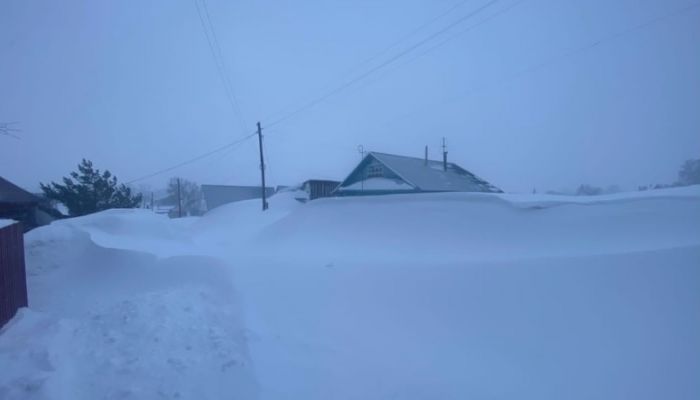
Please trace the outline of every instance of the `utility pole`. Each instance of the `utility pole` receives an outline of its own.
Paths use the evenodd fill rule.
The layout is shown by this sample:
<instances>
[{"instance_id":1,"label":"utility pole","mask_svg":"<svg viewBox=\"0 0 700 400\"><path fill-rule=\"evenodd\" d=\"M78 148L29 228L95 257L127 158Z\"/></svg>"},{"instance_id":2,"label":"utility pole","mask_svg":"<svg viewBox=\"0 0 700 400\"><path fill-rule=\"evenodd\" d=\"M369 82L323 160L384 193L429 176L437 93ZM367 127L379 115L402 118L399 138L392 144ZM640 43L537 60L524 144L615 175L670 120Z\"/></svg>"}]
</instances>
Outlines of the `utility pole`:
<instances>
[{"instance_id":1,"label":"utility pole","mask_svg":"<svg viewBox=\"0 0 700 400\"><path fill-rule=\"evenodd\" d=\"M155 212L154 205L154 194L152 191L151 196L151 210Z\"/></svg>"},{"instance_id":2,"label":"utility pole","mask_svg":"<svg viewBox=\"0 0 700 400\"><path fill-rule=\"evenodd\" d=\"M181 218L182 216L182 211L181 192L181 185L180 178L177 178L177 191L178 211L178 217Z\"/></svg>"},{"instance_id":3,"label":"utility pole","mask_svg":"<svg viewBox=\"0 0 700 400\"><path fill-rule=\"evenodd\" d=\"M358 145L358 152L359 152L361 157L361 161L364 160L364 155L365 153L363 145ZM364 192L364 185L365 175L363 171L363 174L361 182L361 192Z\"/></svg>"},{"instance_id":4,"label":"utility pole","mask_svg":"<svg viewBox=\"0 0 700 400\"><path fill-rule=\"evenodd\" d=\"M443 136L442 140L443 156L443 167L444 171L447 171L447 153L448 155L445 138Z\"/></svg>"},{"instance_id":5,"label":"utility pole","mask_svg":"<svg viewBox=\"0 0 700 400\"><path fill-rule=\"evenodd\" d=\"M257 131L259 142L260 163L262 183L261 192L262 190L262 210L264 211L268 208L268 204L266 198L265 170L264 158L263 155L262 132L261 126L260 122L257 122Z\"/></svg>"}]
</instances>

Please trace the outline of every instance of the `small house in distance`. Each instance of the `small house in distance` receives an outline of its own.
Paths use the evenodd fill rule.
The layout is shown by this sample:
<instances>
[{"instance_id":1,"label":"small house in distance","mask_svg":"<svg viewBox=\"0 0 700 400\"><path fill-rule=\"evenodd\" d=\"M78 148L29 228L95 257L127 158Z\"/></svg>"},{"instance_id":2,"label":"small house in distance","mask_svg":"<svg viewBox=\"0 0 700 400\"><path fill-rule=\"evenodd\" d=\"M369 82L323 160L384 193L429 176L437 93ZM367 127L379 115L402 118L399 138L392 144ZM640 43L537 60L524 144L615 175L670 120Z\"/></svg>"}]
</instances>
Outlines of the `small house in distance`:
<instances>
[{"instance_id":1,"label":"small house in distance","mask_svg":"<svg viewBox=\"0 0 700 400\"><path fill-rule=\"evenodd\" d=\"M310 179L302 183L301 190L307 194L307 200L314 200L319 198L330 197L332 196L334 191L340 183L339 181L332 180Z\"/></svg>"},{"instance_id":2,"label":"small house in distance","mask_svg":"<svg viewBox=\"0 0 700 400\"><path fill-rule=\"evenodd\" d=\"M204 199L207 211L208 211L225 204L245 200L258 199L262 197L262 193L261 186L242 186L220 185L209 185L203 184L201 187L202 195ZM267 187L265 191L267 198L275 193L275 189L271 187Z\"/></svg>"},{"instance_id":3,"label":"small house in distance","mask_svg":"<svg viewBox=\"0 0 700 400\"><path fill-rule=\"evenodd\" d=\"M337 196L373 195L411 193L438 192L502 192L500 189L459 166L446 160L440 161L375 152L369 152L353 170L345 180L340 183L333 193Z\"/></svg>"}]
</instances>

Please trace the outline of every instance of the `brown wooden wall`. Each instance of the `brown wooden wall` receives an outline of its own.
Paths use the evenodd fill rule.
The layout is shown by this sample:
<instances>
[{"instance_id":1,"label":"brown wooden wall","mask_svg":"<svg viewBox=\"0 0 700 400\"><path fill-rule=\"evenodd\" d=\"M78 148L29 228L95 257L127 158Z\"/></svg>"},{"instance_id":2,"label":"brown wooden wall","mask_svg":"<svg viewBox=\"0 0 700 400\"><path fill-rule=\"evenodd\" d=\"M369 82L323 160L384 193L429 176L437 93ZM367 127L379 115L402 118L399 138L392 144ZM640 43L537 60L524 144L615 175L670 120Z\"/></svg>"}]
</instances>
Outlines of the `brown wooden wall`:
<instances>
[{"instance_id":1,"label":"brown wooden wall","mask_svg":"<svg viewBox=\"0 0 700 400\"><path fill-rule=\"evenodd\" d=\"M24 252L23 233L22 224L16 223L0 229L0 328L14 316L18 308L28 306Z\"/></svg>"}]
</instances>

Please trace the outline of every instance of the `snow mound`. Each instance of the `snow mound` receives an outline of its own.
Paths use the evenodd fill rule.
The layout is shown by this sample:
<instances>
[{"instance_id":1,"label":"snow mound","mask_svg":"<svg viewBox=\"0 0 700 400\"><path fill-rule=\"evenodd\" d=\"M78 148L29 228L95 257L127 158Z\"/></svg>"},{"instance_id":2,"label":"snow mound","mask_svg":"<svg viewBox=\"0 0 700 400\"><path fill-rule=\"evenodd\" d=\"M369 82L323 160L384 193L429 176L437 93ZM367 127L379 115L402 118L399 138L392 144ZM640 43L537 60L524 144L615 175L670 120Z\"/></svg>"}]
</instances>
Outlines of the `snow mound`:
<instances>
[{"instance_id":1,"label":"snow mound","mask_svg":"<svg viewBox=\"0 0 700 400\"><path fill-rule=\"evenodd\" d=\"M700 230L696 221L688 215L700 215L700 186L676 190L658 191L647 197L638 194L603 196L587 199L564 196L520 196L485 193L451 193L319 199L309 203L261 231L258 240L267 252L303 260L317 259L324 263L344 260L371 261L434 261L495 260L618 253L662 249L700 244ZM309 255L309 246L315 250Z\"/></svg>"},{"instance_id":2,"label":"snow mound","mask_svg":"<svg viewBox=\"0 0 700 400\"><path fill-rule=\"evenodd\" d=\"M112 209L84 216L55 221L48 227L72 227L88 233L93 241L102 247L137 250L163 256L169 256L177 254L192 254L192 241L182 228L195 222L187 218L184 222L141 209Z\"/></svg>"},{"instance_id":3,"label":"snow mound","mask_svg":"<svg viewBox=\"0 0 700 400\"><path fill-rule=\"evenodd\" d=\"M296 193L292 191L278 192L268 199L269 209L263 212L261 199L241 201L227 204L216 208L208 212L191 226L191 233L198 244L210 247L214 245L219 246L232 246L236 248L245 247L252 238L263 229L286 216L301 207L302 203L295 199Z\"/></svg>"}]
</instances>

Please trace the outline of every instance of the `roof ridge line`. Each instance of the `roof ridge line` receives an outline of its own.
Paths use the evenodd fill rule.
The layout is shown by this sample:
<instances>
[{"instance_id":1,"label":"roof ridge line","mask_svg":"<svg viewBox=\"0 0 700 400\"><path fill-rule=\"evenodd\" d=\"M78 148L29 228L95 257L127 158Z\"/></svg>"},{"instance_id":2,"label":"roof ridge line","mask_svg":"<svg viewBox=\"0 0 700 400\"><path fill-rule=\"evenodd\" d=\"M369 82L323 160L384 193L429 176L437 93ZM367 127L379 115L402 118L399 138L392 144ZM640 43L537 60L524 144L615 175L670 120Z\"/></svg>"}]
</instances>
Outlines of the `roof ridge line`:
<instances>
[{"instance_id":1,"label":"roof ridge line","mask_svg":"<svg viewBox=\"0 0 700 400\"><path fill-rule=\"evenodd\" d=\"M396 157L413 159L423 161L426 159L424 158L411 156L407 156L389 153L378 152L374 151L371 151L367 153L370 153L391 156ZM431 161L437 163L442 163L445 161L440 160L428 159L428 161ZM453 162L448 161L448 164L456 165Z\"/></svg>"}]
</instances>

